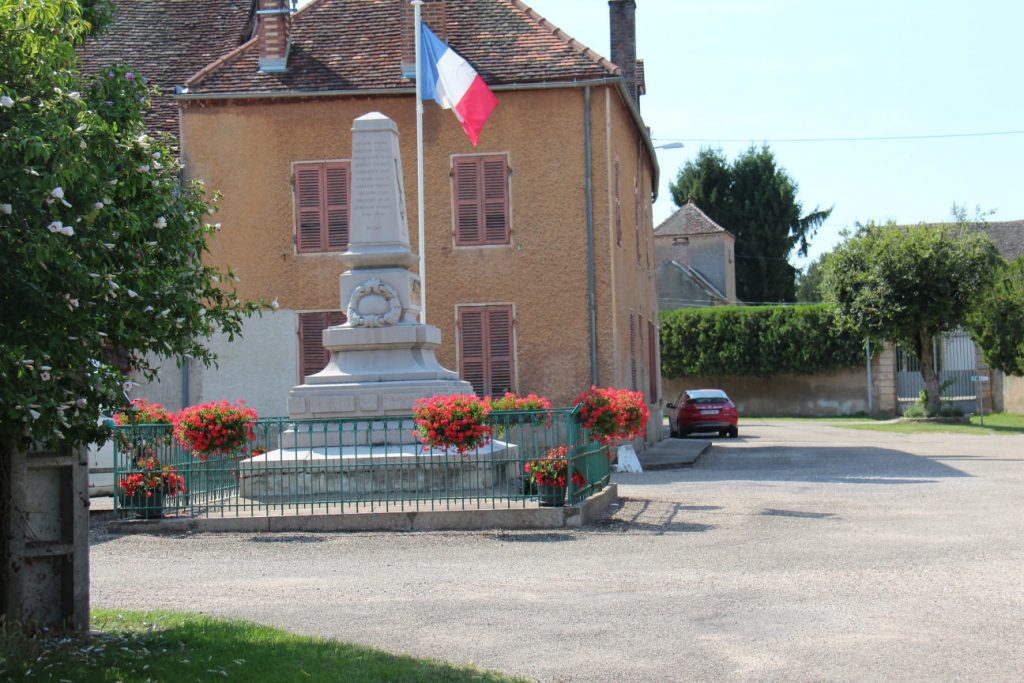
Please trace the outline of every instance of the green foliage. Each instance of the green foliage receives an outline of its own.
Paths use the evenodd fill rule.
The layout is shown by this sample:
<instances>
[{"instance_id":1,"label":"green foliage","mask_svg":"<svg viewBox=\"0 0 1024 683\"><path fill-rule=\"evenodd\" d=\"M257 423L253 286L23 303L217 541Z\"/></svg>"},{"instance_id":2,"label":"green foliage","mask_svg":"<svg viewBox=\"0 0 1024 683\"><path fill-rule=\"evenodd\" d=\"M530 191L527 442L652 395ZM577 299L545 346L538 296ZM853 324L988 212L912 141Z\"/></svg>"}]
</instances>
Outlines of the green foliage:
<instances>
[{"instance_id":1,"label":"green foliage","mask_svg":"<svg viewBox=\"0 0 1024 683\"><path fill-rule=\"evenodd\" d=\"M968 313L987 289L1000 262L999 253L987 237L962 221L954 224L906 226L870 224L859 227L858 232L835 250L827 261L823 286L829 301L835 302L843 325L862 334L919 349L923 332L929 337L958 328L965 322Z\"/></svg>"},{"instance_id":2,"label":"green foliage","mask_svg":"<svg viewBox=\"0 0 1024 683\"><path fill-rule=\"evenodd\" d=\"M73 0L0 0L0 163L0 260L5 266L0 305L0 450L31 444L41 447L84 444L106 436L96 422L102 408L123 405L122 370L133 369L153 377L147 358L190 356L208 364L215 359L200 341L222 331L232 338L257 306L238 301L232 285L233 276L202 264L207 238L217 227L203 222L212 209L200 183L183 179L169 139L153 139L145 135L142 118L151 93L142 76L125 67L113 67L88 84L74 70L74 49L91 27ZM93 20L103 19L109 4L95 1L87 4Z\"/></svg>"},{"instance_id":3,"label":"green foliage","mask_svg":"<svg viewBox=\"0 0 1024 683\"><path fill-rule=\"evenodd\" d=\"M797 274L796 299L798 303L819 303L823 301L823 295L821 290L824 274L824 264L829 255L824 253L821 257L807 265L805 269Z\"/></svg>"},{"instance_id":4,"label":"green foliage","mask_svg":"<svg viewBox=\"0 0 1024 683\"><path fill-rule=\"evenodd\" d=\"M682 168L670 189L675 203L680 206L692 200L710 217L735 235L737 296L742 300L754 302L790 302L795 300L796 269L786 261L794 249L804 256L815 232L831 213L831 209L813 211L802 217L802 205L795 199L799 188L786 171L777 165L773 152L766 145L758 149L752 146L731 164L721 152L705 148Z\"/></svg>"},{"instance_id":5,"label":"green foliage","mask_svg":"<svg viewBox=\"0 0 1024 683\"><path fill-rule=\"evenodd\" d=\"M745 375L766 377L779 374L810 374L861 365L864 361L864 339L860 335L838 331L834 324L832 307L824 305L802 306L728 307L682 309L661 313L662 372L666 377L728 375Z\"/></svg>"},{"instance_id":6,"label":"green foliage","mask_svg":"<svg viewBox=\"0 0 1024 683\"><path fill-rule=\"evenodd\" d=\"M968 327L974 339L982 350L987 364L1008 374L1024 375L1024 256L1011 263L1001 265L990 289L986 291L968 318Z\"/></svg>"}]
</instances>

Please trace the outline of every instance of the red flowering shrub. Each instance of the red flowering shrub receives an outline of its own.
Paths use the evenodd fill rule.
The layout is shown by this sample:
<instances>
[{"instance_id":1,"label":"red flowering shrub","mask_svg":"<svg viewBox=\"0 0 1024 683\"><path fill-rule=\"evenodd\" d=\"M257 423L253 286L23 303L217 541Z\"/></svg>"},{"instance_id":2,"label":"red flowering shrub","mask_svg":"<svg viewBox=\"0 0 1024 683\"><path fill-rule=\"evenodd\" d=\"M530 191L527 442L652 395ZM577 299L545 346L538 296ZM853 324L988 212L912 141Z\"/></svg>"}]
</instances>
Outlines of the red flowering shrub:
<instances>
[{"instance_id":1,"label":"red flowering shrub","mask_svg":"<svg viewBox=\"0 0 1024 683\"><path fill-rule=\"evenodd\" d=\"M211 455L222 454L235 454L241 451L247 442L255 438L253 425L257 417L255 410L244 406L244 400L232 405L227 400L183 408L175 417L174 437L181 445L195 456L204 461Z\"/></svg>"},{"instance_id":2,"label":"red flowering shrub","mask_svg":"<svg viewBox=\"0 0 1024 683\"><path fill-rule=\"evenodd\" d=\"M507 391L503 397L495 399L488 398L484 400L488 403L492 411L533 411L550 410L552 406L551 402L544 398L531 393L525 397L520 397L515 394Z\"/></svg>"},{"instance_id":3,"label":"red flowering shrub","mask_svg":"<svg viewBox=\"0 0 1024 683\"><path fill-rule=\"evenodd\" d=\"M485 423L491 409L489 405L474 395L442 395L416 401L413 410L414 420L417 428L414 434L424 445L425 450L430 447L446 449L453 447L462 455L473 449L486 445L490 441L491 430Z\"/></svg>"},{"instance_id":4,"label":"red flowering shrub","mask_svg":"<svg viewBox=\"0 0 1024 683\"><path fill-rule=\"evenodd\" d=\"M649 412L644 395L640 392L610 388L592 388L582 393L575 401L580 407L580 418L584 426L602 444L634 437L643 433L646 428L649 417Z\"/></svg>"},{"instance_id":5,"label":"red flowering shrub","mask_svg":"<svg viewBox=\"0 0 1024 683\"><path fill-rule=\"evenodd\" d=\"M567 487L568 451L567 446L561 446L556 448L552 448L539 459L531 460L524 465L524 470L529 476L531 482L540 485L553 486L559 488ZM586 480L582 474L574 470L571 478L574 486L581 487L586 484Z\"/></svg>"},{"instance_id":6,"label":"red flowering shrub","mask_svg":"<svg viewBox=\"0 0 1024 683\"><path fill-rule=\"evenodd\" d=\"M135 464L143 470L139 472L135 472L118 481L118 488L126 495L130 497L139 496L152 497L154 493L159 492L169 496L173 496L187 491L184 482L184 477L176 473L173 466L164 466L155 458L148 458Z\"/></svg>"},{"instance_id":7,"label":"red flowering shrub","mask_svg":"<svg viewBox=\"0 0 1024 683\"><path fill-rule=\"evenodd\" d=\"M127 429L114 430L114 439L121 453L139 463L147 458L157 457L157 447L170 443L170 429L165 428L173 425L173 416L164 409L162 405L142 399L133 399L125 411L116 413L113 418L116 425Z\"/></svg>"}]
</instances>

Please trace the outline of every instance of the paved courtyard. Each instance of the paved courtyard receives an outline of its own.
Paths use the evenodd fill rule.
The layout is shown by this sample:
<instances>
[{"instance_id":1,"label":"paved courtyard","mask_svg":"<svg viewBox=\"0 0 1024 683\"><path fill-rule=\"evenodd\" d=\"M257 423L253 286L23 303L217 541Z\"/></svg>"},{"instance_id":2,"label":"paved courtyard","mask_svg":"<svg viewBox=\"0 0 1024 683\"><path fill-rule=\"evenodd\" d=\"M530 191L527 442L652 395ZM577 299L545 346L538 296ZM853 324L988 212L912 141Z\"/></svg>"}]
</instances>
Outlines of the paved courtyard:
<instances>
[{"instance_id":1,"label":"paved courtyard","mask_svg":"<svg viewBox=\"0 0 1024 683\"><path fill-rule=\"evenodd\" d=\"M252 535L218 534L171 537L109 536L97 527L91 546L92 602L96 607L186 609L249 619L295 631L369 644L395 652L467 662L544 681L1024 681L1024 436L889 435L793 422L745 423L738 440L718 440L693 468L616 476L623 505L600 525L575 531Z\"/></svg>"}]
</instances>

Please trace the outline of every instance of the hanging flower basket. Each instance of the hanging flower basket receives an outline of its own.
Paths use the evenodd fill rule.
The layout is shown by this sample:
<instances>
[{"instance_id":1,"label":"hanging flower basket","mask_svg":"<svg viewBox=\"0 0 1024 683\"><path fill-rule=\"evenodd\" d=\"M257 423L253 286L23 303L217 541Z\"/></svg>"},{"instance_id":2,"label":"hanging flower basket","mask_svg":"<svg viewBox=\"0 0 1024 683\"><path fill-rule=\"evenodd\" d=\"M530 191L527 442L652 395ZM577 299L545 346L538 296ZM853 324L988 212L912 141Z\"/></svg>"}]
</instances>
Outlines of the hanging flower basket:
<instances>
[{"instance_id":1,"label":"hanging flower basket","mask_svg":"<svg viewBox=\"0 0 1024 683\"><path fill-rule=\"evenodd\" d=\"M547 507L559 507L564 505L568 480L568 446L560 446L549 450L541 458L528 461L524 465L524 471L532 484L537 488L539 506ZM574 470L570 480L577 489L586 485L586 478L578 471Z\"/></svg>"},{"instance_id":2,"label":"hanging flower basket","mask_svg":"<svg viewBox=\"0 0 1024 683\"><path fill-rule=\"evenodd\" d=\"M115 414L113 418L115 425L125 428L114 431L114 439L120 453L138 464L149 458L158 457L158 449L170 443L171 439L171 428L175 419L160 404L142 399L133 399L125 410Z\"/></svg>"},{"instance_id":3,"label":"hanging flower basket","mask_svg":"<svg viewBox=\"0 0 1024 683\"><path fill-rule=\"evenodd\" d=\"M226 401L222 401L184 408L175 417L174 438L195 457L202 461L214 455L226 455L233 456L247 449L247 444L255 438L253 426L257 418L256 411L245 406L243 400L234 405Z\"/></svg>"},{"instance_id":4,"label":"hanging flower basket","mask_svg":"<svg viewBox=\"0 0 1024 683\"><path fill-rule=\"evenodd\" d=\"M639 392L609 388L592 387L575 399L580 408L579 416L584 427L600 442L606 444L635 437L645 432L650 413L643 394Z\"/></svg>"},{"instance_id":5,"label":"hanging flower basket","mask_svg":"<svg viewBox=\"0 0 1024 683\"><path fill-rule=\"evenodd\" d=\"M413 413L416 429L414 434L424 445L424 449L437 448L445 450L454 448L461 456L490 442L491 430L486 423L490 409L489 405L474 395L444 395L417 400L414 406Z\"/></svg>"},{"instance_id":6,"label":"hanging flower basket","mask_svg":"<svg viewBox=\"0 0 1024 683\"><path fill-rule=\"evenodd\" d=\"M497 438L503 438L508 427L517 424L534 424L539 425L546 422L550 423L550 414L545 413L553 408L551 402L544 398L533 394L522 397L508 391L503 397L495 399L488 398L484 401L490 406L491 412L490 420L493 432Z\"/></svg>"}]
</instances>

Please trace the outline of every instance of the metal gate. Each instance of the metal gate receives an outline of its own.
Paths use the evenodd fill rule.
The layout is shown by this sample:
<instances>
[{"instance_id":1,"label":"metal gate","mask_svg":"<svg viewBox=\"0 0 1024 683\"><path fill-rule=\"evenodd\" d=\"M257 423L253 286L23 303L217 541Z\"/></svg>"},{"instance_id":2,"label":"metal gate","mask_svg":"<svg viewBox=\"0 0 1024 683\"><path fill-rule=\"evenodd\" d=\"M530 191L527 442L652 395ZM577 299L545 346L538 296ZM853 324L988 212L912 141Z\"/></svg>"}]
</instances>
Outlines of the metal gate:
<instances>
[{"instance_id":1,"label":"metal gate","mask_svg":"<svg viewBox=\"0 0 1024 683\"><path fill-rule=\"evenodd\" d=\"M933 339L933 358L940 385L944 387L941 393L942 400L951 401L969 401L973 404L976 399L976 390L970 378L977 373L976 365L977 353L973 342L965 331L958 330ZM902 402L917 400L924 383L920 370L919 360L914 353L901 347L897 347L896 361L897 369L897 399Z\"/></svg>"}]
</instances>

